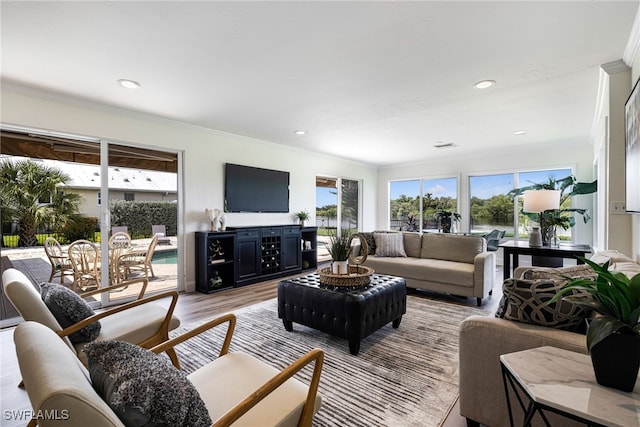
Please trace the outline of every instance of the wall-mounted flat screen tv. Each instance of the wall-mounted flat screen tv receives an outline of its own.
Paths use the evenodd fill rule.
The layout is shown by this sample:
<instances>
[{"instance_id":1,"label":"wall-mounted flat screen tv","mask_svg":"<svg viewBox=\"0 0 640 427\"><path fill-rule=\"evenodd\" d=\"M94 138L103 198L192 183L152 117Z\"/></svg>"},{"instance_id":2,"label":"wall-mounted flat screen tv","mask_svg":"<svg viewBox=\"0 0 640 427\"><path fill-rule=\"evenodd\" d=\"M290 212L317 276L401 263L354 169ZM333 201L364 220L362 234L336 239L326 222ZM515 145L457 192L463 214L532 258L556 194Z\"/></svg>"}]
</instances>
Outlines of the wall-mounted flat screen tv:
<instances>
[{"instance_id":1,"label":"wall-mounted flat screen tv","mask_svg":"<svg viewBox=\"0 0 640 427\"><path fill-rule=\"evenodd\" d=\"M226 163L225 168L225 212L258 212L285 213L289 212L289 190L290 174L287 172Z\"/></svg>"}]
</instances>

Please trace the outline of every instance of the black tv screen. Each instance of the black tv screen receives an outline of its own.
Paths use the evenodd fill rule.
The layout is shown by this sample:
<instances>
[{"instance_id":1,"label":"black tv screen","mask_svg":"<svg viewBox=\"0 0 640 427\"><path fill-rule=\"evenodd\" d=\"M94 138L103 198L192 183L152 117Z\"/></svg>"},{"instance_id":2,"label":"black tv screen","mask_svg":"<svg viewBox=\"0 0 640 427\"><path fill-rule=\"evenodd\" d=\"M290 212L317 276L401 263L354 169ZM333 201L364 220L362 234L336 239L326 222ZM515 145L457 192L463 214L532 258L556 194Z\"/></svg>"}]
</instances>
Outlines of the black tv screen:
<instances>
[{"instance_id":1,"label":"black tv screen","mask_svg":"<svg viewBox=\"0 0 640 427\"><path fill-rule=\"evenodd\" d=\"M284 213L289 212L289 172L287 172L225 163L225 212L261 212Z\"/></svg>"}]
</instances>

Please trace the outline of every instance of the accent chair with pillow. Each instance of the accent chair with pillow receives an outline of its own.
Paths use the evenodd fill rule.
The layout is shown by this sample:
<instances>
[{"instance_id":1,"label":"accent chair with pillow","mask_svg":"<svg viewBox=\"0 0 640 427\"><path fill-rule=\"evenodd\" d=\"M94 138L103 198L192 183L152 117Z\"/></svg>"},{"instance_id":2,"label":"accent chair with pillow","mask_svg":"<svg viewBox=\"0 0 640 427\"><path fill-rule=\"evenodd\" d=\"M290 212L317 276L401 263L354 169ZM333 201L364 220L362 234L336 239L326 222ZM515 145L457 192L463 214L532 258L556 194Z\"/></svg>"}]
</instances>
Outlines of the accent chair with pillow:
<instances>
[{"instance_id":1,"label":"accent chair with pillow","mask_svg":"<svg viewBox=\"0 0 640 427\"><path fill-rule=\"evenodd\" d=\"M154 348L150 351L121 341L97 341L86 345L88 368L77 362L76 354L50 329L36 322L24 322L15 329L14 340L20 369L34 414L44 414L37 420L31 420L29 427L66 425L100 427L145 426L252 426L311 427L314 414L321 408L322 399L317 393L324 357L322 350L313 348L281 371L247 354L239 352L228 353L236 319L232 313L204 324ZM187 375L159 354L206 330L225 323L229 324L219 357ZM314 368L308 385L293 376L311 363Z\"/></svg>"},{"instance_id":2,"label":"accent chair with pillow","mask_svg":"<svg viewBox=\"0 0 640 427\"><path fill-rule=\"evenodd\" d=\"M510 424L499 359L500 355L545 346L551 346L587 355L585 319L592 314L580 307L562 300L549 304L547 303L570 278L592 277L596 274L587 264L558 268L521 266L515 270L514 277L504 281L502 301L494 316L470 316L461 323L459 339L460 395L459 400L460 414L467 418L468 426L486 425L493 427L505 427ZM599 264L610 261L610 269L632 275L640 273L640 265L618 251L605 251L594 254L590 259ZM546 411L551 425L584 425L557 418ZM513 410L515 425L522 425L522 411ZM534 417L533 426L541 425L539 417ZM512 396L511 403L517 405L517 400Z\"/></svg>"},{"instance_id":3,"label":"accent chair with pillow","mask_svg":"<svg viewBox=\"0 0 640 427\"><path fill-rule=\"evenodd\" d=\"M41 294L23 272L12 268L4 271L2 275L4 291L25 321L33 321L43 324L58 334L82 362L86 364L85 354L81 351L87 343L96 340L110 340L115 339L128 342L149 348L169 339L168 333L179 326L180 320L172 314L178 299L177 291L170 291L143 298L148 281L143 278L84 293L80 296L62 285L56 284L43 284ZM83 299L104 292L114 291L126 286L135 286L136 282L142 285L137 300L95 313ZM178 364L177 357L170 351L169 356ZM156 303L162 299L171 299L167 304Z\"/></svg>"}]
</instances>

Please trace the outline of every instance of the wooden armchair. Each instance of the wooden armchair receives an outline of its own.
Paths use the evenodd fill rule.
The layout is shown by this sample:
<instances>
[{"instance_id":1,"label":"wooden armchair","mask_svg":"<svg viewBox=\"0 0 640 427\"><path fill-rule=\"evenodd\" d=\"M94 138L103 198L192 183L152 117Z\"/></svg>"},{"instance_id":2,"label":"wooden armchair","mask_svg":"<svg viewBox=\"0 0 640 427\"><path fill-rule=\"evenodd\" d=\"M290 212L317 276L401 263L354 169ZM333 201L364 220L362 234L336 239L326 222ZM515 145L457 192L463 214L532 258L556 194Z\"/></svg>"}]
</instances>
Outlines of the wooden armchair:
<instances>
[{"instance_id":1,"label":"wooden armchair","mask_svg":"<svg viewBox=\"0 0 640 427\"><path fill-rule=\"evenodd\" d=\"M159 235L154 235L147 248L139 249L134 249L124 252L118 256L116 263L119 268L123 270L123 276L126 280L133 271L139 271L143 273L145 278L149 279L149 273L151 273L151 277L155 277L152 265L152 258L158 243Z\"/></svg>"},{"instance_id":2,"label":"wooden armchair","mask_svg":"<svg viewBox=\"0 0 640 427\"><path fill-rule=\"evenodd\" d=\"M64 277L69 276L73 280L74 272L72 264L67 252L62 250L60 243L54 237L48 237L44 243L44 250L51 264L51 273L49 278L49 282L53 281L54 276L58 274L60 275L60 283L64 284Z\"/></svg>"},{"instance_id":3,"label":"wooden armchair","mask_svg":"<svg viewBox=\"0 0 640 427\"><path fill-rule=\"evenodd\" d=\"M253 426L310 427L315 413L321 408L321 398L317 393L324 357L322 350L313 349L281 371L245 353L228 353L236 319L232 313L212 321L151 349L157 353L165 351L203 331L224 323L228 324L227 334L222 347L220 356L187 376L204 403L214 426ZM123 426L121 421L93 387L88 371L74 360L74 356L50 330L34 322L26 322L17 327L14 336L19 365L34 413L61 413L65 409L72 416L74 425L90 425L94 427ZM293 376L313 361L314 369L308 386ZM37 421L40 426L57 425L57 421L44 418ZM32 420L29 426L36 426L36 420ZM154 387L160 386L161 378Z\"/></svg>"},{"instance_id":4,"label":"wooden armchair","mask_svg":"<svg viewBox=\"0 0 640 427\"><path fill-rule=\"evenodd\" d=\"M79 291L84 291L91 288L100 288L100 256L98 246L87 240L76 240L68 247L68 256L71 263L74 275L73 288Z\"/></svg>"},{"instance_id":5,"label":"wooden armchair","mask_svg":"<svg viewBox=\"0 0 640 427\"><path fill-rule=\"evenodd\" d=\"M68 338L69 335L99 320L102 327L96 340L121 340L149 348L167 340L169 331L178 327L180 323L179 319L173 315L178 296L176 291L165 292L148 297L144 297L148 281L142 278L95 290L81 294L82 299L103 293L117 291L123 287L141 285L137 300L99 312L73 325L63 328L44 302L38 290L24 274L18 270L11 268L3 271L2 278L5 293L24 320L38 322L48 327L60 336L81 361L85 362L82 350L86 342L73 344ZM171 349L168 354L174 363L178 364L177 356ZM156 302L170 297L168 306Z\"/></svg>"}]
</instances>

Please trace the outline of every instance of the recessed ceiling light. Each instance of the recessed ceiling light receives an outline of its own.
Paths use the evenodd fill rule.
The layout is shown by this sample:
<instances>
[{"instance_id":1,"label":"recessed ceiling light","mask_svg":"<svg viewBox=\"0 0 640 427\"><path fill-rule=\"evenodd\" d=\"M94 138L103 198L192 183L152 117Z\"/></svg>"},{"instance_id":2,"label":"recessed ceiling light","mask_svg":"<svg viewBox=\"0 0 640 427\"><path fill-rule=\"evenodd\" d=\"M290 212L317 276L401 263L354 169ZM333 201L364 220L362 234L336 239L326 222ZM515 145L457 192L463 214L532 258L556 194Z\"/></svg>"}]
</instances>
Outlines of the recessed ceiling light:
<instances>
[{"instance_id":1,"label":"recessed ceiling light","mask_svg":"<svg viewBox=\"0 0 640 427\"><path fill-rule=\"evenodd\" d=\"M297 135L306 135L307 132L304 130L297 130L293 132Z\"/></svg>"},{"instance_id":2,"label":"recessed ceiling light","mask_svg":"<svg viewBox=\"0 0 640 427\"><path fill-rule=\"evenodd\" d=\"M130 89L136 89L140 87L142 85L135 81L126 79L120 79L117 81L122 87Z\"/></svg>"},{"instance_id":3,"label":"recessed ceiling light","mask_svg":"<svg viewBox=\"0 0 640 427\"><path fill-rule=\"evenodd\" d=\"M436 148L445 148L456 147L456 144L449 142L439 141L432 145Z\"/></svg>"},{"instance_id":4,"label":"recessed ceiling light","mask_svg":"<svg viewBox=\"0 0 640 427\"><path fill-rule=\"evenodd\" d=\"M478 89L485 89L493 86L497 83L493 80L483 80L474 84L474 87Z\"/></svg>"},{"instance_id":5,"label":"recessed ceiling light","mask_svg":"<svg viewBox=\"0 0 640 427\"><path fill-rule=\"evenodd\" d=\"M523 135L527 133L527 131L525 130L518 130L513 132L514 135Z\"/></svg>"}]
</instances>

